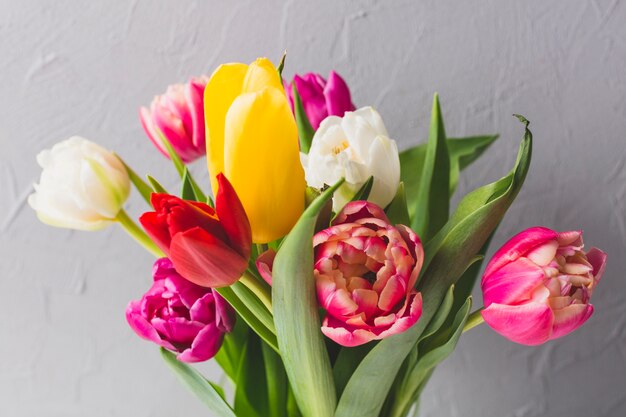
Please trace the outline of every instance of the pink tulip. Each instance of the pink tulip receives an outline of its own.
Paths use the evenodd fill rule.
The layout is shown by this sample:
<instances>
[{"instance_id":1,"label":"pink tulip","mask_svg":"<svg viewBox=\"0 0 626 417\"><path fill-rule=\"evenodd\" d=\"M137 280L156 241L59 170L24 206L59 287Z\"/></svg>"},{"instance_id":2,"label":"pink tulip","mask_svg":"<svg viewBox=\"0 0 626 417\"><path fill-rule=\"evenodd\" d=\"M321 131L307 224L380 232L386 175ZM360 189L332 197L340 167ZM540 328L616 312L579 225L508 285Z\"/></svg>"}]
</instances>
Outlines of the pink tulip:
<instances>
[{"instance_id":1,"label":"pink tulip","mask_svg":"<svg viewBox=\"0 0 626 417\"><path fill-rule=\"evenodd\" d=\"M292 90L293 83L295 83L297 91L301 98L304 110L313 128L317 130L322 120L331 115L334 115L342 117L346 111L354 111L356 107L352 104L350 91L344 80L335 72L331 71L327 82L321 75L314 73L308 73L302 76L296 75L291 83L284 85L292 110L294 106Z\"/></svg>"},{"instance_id":2,"label":"pink tulip","mask_svg":"<svg viewBox=\"0 0 626 417\"><path fill-rule=\"evenodd\" d=\"M220 348L225 333L230 332L234 324L235 316L233 309L220 295L210 289L193 284L178 274L168 258L161 258L155 262L153 270L154 283L148 292L139 300L131 301L126 310L127 321L136 334L165 348L178 353L177 359L187 363L206 361L215 355Z\"/></svg>"},{"instance_id":3,"label":"pink tulip","mask_svg":"<svg viewBox=\"0 0 626 417\"><path fill-rule=\"evenodd\" d=\"M313 240L315 251L315 273L318 301L327 313L322 325L322 333L342 346L355 346L403 332L413 325L421 317L422 305L422 295L414 289L424 258L421 241L413 231L404 225L392 226L380 206L364 201L355 201L347 204L336 218L331 227L316 234Z\"/></svg>"},{"instance_id":4,"label":"pink tulip","mask_svg":"<svg viewBox=\"0 0 626 417\"><path fill-rule=\"evenodd\" d=\"M187 84L170 85L164 95L154 97L149 109L143 106L140 110L140 119L145 131L153 143L167 157L168 152L159 135L159 131L165 136L181 159L185 162L192 162L206 154L203 96L205 86L208 81L207 76L191 79Z\"/></svg>"},{"instance_id":5,"label":"pink tulip","mask_svg":"<svg viewBox=\"0 0 626 417\"><path fill-rule=\"evenodd\" d=\"M488 325L503 336L514 342L526 345L537 345L566 335L578 328L592 315L594 308L589 302L593 292L605 269L606 254L595 247L584 253L582 231L557 232L541 227L533 227L516 235L497 251L487 266L481 284L486 309L481 313Z\"/></svg>"}]
</instances>

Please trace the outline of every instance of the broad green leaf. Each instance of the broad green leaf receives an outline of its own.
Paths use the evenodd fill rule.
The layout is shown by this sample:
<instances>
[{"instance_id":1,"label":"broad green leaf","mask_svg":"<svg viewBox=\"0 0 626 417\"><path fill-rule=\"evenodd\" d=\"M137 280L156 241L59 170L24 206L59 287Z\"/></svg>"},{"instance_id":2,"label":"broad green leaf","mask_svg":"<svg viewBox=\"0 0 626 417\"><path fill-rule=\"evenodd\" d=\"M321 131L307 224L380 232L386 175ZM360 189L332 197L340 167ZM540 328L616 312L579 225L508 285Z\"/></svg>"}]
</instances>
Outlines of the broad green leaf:
<instances>
[{"instance_id":1,"label":"broad green leaf","mask_svg":"<svg viewBox=\"0 0 626 417\"><path fill-rule=\"evenodd\" d=\"M404 183L400 182L397 192L394 198L385 210L388 217L392 224L410 225L410 218L408 210L405 192Z\"/></svg>"},{"instance_id":2,"label":"broad green leaf","mask_svg":"<svg viewBox=\"0 0 626 417\"><path fill-rule=\"evenodd\" d=\"M292 85L292 90L294 105L294 111L300 142L301 151L306 154L309 152L315 131L311 125L309 120L305 112L300 95L298 94L295 81Z\"/></svg>"},{"instance_id":3,"label":"broad green leaf","mask_svg":"<svg viewBox=\"0 0 626 417\"><path fill-rule=\"evenodd\" d=\"M222 346L214 358L230 379L235 382L243 349L248 338L249 328L243 320L238 316L235 325L230 333L225 334Z\"/></svg>"},{"instance_id":4,"label":"broad green leaf","mask_svg":"<svg viewBox=\"0 0 626 417\"><path fill-rule=\"evenodd\" d=\"M253 311L236 295L231 287L224 287L215 289L235 310L242 319L271 347L276 351L279 352L278 345L275 332L266 326L263 321L259 319ZM237 285L238 283L232 284Z\"/></svg>"},{"instance_id":5,"label":"broad green leaf","mask_svg":"<svg viewBox=\"0 0 626 417\"><path fill-rule=\"evenodd\" d=\"M459 172L467 167L480 156L484 153L487 148L498 138L498 135L485 135L462 138L453 138L447 139L447 143L450 159L450 195L452 195L456 189L459 178ZM415 214L415 201L417 197L422 175L421 168L424 164L427 144L421 144L405 150L400 153L401 175L401 179L405 184L407 200L409 203L409 211L412 218Z\"/></svg>"},{"instance_id":6,"label":"broad green leaf","mask_svg":"<svg viewBox=\"0 0 626 417\"><path fill-rule=\"evenodd\" d=\"M383 340L374 347L357 368L348 383L339 401L335 417L376 417L406 356L411 352L419 338L434 316L450 286L454 284L487 240L502 218L519 192L528 171L532 150L532 136L526 125L526 131L520 147L515 167L509 174L498 181L480 188L466 196L461 202L454 215L426 248L427 262L424 268L425 272L420 280L421 289L424 301L422 315L418 323L403 333Z\"/></svg>"},{"instance_id":7,"label":"broad green leaf","mask_svg":"<svg viewBox=\"0 0 626 417\"><path fill-rule=\"evenodd\" d=\"M326 190L307 208L291 231L284 240L274 262L272 292L274 318L281 354L290 383L300 410L305 417L333 417L336 404L336 395L330 362L320 327L320 321L313 272L313 254L312 239L318 214L337 188L342 184L343 180Z\"/></svg>"},{"instance_id":8,"label":"broad green leaf","mask_svg":"<svg viewBox=\"0 0 626 417\"><path fill-rule=\"evenodd\" d=\"M155 193L160 193L169 194L167 190L155 179L151 176L147 174L147 178L152 188Z\"/></svg>"},{"instance_id":9,"label":"broad green leaf","mask_svg":"<svg viewBox=\"0 0 626 417\"><path fill-rule=\"evenodd\" d=\"M235 384L234 407L235 412L238 416L263 417L271 415L268 408L266 378L261 345L262 343L256 334L250 334L243 350Z\"/></svg>"},{"instance_id":10,"label":"broad green leaf","mask_svg":"<svg viewBox=\"0 0 626 417\"><path fill-rule=\"evenodd\" d=\"M450 161L442 115L437 94L434 95L430 131L423 166L414 168L422 170L418 193L414 203L414 215L411 225L413 229L423 241L427 241L441 229L448 219L449 211L449 205Z\"/></svg>"},{"instance_id":11,"label":"broad green leaf","mask_svg":"<svg viewBox=\"0 0 626 417\"><path fill-rule=\"evenodd\" d=\"M271 313L253 292L247 287L240 282L237 282L229 286L237 296L255 316L266 327L275 334L274 320Z\"/></svg>"},{"instance_id":12,"label":"broad green leaf","mask_svg":"<svg viewBox=\"0 0 626 417\"><path fill-rule=\"evenodd\" d=\"M471 297L469 297L457 312L449 327L447 326L441 329L435 334L426 340L426 345L424 348L420 347L420 352L426 352L421 354L416 363L407 375L398 395L395 397L395 401L390 417L402 417L407 414L422 383L432 369L451 354L459 340L471 309Z\"/></svg>"},{"instance_id":13,"label":"broad green leaf","mask_svg":"<svg viewBox=\"0 0 626 417\"><path fill-rule=\"evenodd\" d=\"M439 330L449 316L451 310L453 306L454 300L454 294L455 286L451 285L446 294L441 304L434 315L433 318L424 332L419 339L421 340L425 339L431 336Z\"/></svg>"},{"instance_id":14,"label":"broad green leaf","mask_svg":"<svg viewBox=\"0 0 626 417\"><path fill-rule=\"evenodd\" d=\"M265 344L262 344L263 361L265 365L265 371L267 391L268 407L268 416L277 417L288 417L287 410L287 394L289 385L283 364L280 356Z\"/></svg>"},{"instance_id":15,"label":"broad green leaf","mask_svg":"<svg viewBox=\"0 0 626 417\"><path fill-rule=\"evenodd\" d=\"M358 201L367 200L370 194L373 185L374 177L370 176L368 179L355 194L351 201Z\"/></svg>"},{"instance_id":16,"label":"broad green leaf","mask_svg":"<svg viewBox=\"0 0 626 417\"><path fill-rule=\"evenodd\" d=\"M351 376L361 361L369 352L372 348L373 344L370 343L350 348L342 347L333 366L333 375L337 396L340 397Z\"/></svg>"},{"instance_id":17,"label":"broad green leaf","mask_svg":"<svg viewBox=\"0 0 626 417\"><path fill-rule=\"evenodd\" d=\"M129 176L130 181L135 187L145 201L151 206L150 198L153 191L151 187L144 181L141 178L135 171L131 169L119 155L115 154L115 155L120 161L124 166Z\"/></svg>"},{"instance_id":18,"label":"broad green leaf","mask_svg":"<svg viewBox=\"0 0 626 417\"><path fill-rule=\"evenodd\" d=\"M161 354L164 360L185 385L218 417L237 417L233 410L224 400L219 392L201 375L194 369L188 365L177 360L174 354L161 347Z\"/></svg>"}]
</instances>

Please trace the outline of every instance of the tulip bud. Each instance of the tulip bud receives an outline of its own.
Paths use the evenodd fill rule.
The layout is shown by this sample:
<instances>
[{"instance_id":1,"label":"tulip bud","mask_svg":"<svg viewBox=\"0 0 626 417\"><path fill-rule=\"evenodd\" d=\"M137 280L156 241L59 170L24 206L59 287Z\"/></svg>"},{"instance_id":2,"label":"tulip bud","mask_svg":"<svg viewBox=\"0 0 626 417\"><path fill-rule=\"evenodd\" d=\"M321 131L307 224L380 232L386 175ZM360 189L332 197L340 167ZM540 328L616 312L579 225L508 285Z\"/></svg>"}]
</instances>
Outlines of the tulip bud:
<instances>
[{"instance_id":1,"label":"tulip bud","mask_svg":"<svg viewBox=\"0 0 626 417\"><path fill-rule=\"evenodd\" d=\"M116 218L130 192L130 182L128 174L122 162L112 153L98 145L83 138L74 136L53 146L51 150L44 150L37 155L37 160L42 169L39 185L35 183L35 193L29 196L28 203L37 213L38 218L44 223L52 226L83 230L96 230L105 227Z\"/></svg>"},{"instance_id":2,"label":"tulip bud","mask_svg":"<svg viewBox=\"0 0 626 417\"><path fill-rule=\"evenodd\" d=\"M206 287L221 287L231 285L239 279L247 267L251 249L251 235L249 223L239 200L228 180L222 175L217 177L220 184L215 209L203 203L183 200L175 196L164 194L152 194L152 205L156 211L144 213L139 219L146 232L169 257L178 272L193 283Z\"/></svg>"},{"instance_id":3,"label":"tulip bud","mask_svg":"<svg viewBox=\"0 0 626 417\"><path fill-rule=\"evenodd\" d=\"M331 71L327 82L321 75L314 73L308 73L301 76L296 74L291 83L287 84L285 89L292 109L294 111L294 101L292 88L294 84L302 101L303 108L312 127L316 130L324 119L331 115L342 117L345 112L355 110L355 106L352 102L349 88L343 79L336 72Z\"/></svg>"},{"instance_id":4,"label":"tulip bud","mask_svg":"<svg viewBox=\"0 0 626 417\"><path fill-rule=\"evenodd\" d=\"M203 94L208 78L204 76L190 80L187 84L176 84L168 87L165 94L154 97L149 109L143 106L140 110L140 119L145 132L160 152L169 157L167 149L161 138L159 131L169 142L179 157L185 162L192 162L206 154L204 113L203 106Z\"/></svg>"},{"instance_id":5,"label":"tulip bud","mask_svg":"<svg viewBox=\"0 0 626 417\"><path fill-rule=\"evenodd\" d=\"M343 346L355 346L403 332L412 326L420 318L422 310L422 298L420 293L414 288L423 263L424 257L421 241L411 229L402 225L392 226L382 209L374 204L362 201L355 201L346 205L331 227L316 234L313 239L315 254L314 270L318 300L327 313L322 325L322 333Z\"/></svg>"},{"instance_id":6,"label":"tulip bud","mask_svg":"<svg viewBox=\"0 0 626 417\"><path fill-rule=\"evenodd\" d=\"M487 266L481 282L485 308L482 313L485 322L497 332L514 342L527 345L537 345L567 335L582 325L593 314L593 307L590 303L591 296L605 269L606 254L595 247L585 253L583 249L582 231L571 231L558 233L544 227L533 227L516 235L497 251Z\"/></svg>"},{"instance_id":7,"label":"tulip bud","mask_svg":"<svg viewBox=\"0 0 626 417\"><path fill-rule=\"evenodd\" d=\"M191 363L205 361L213 357L220 349L225 333L230 332L234 324L235 314L231 306L215 291L195 285L182 277L174 268L171 261L165 257L155 262L153 270L154 284L140 300L130 301L126 311L126 317L130 326L137 335L170 350L178 353L178 360Z\"/></svg>"},{"instance_id":8,"label":"tulip bud","mask_svg":"<svg viewBox=\"0 0 626 417\"><path fill-rule=\"evenodd\" d=\"M400 180L400 166L398 150L395 140L390 139L380 115L372 107L365 107L353 112L346 112L342 119L331 115L323 121L313 137L309 155L301 153L301 159L308 185L319 189L326 185L335 183L343 177L346 181L335 193L333 199L333 208L337 212L349 201L372 175L374 179L368 200L382 207L387 206L396 194Z\"/></svg>"},{"instance_id":9,"label":"tulip bud","mask_svg":"<svg viewBox=\"0 0 626 417\"><path fill-rule=\"evenodd\" d=\"M278 239L289 232L303 211L305 190L304 173L299 161L299 145L297 128L276 69L268 59L261 58L248 66L243 64L228 64L220 66L212 75L205 89L205 115L207 131L207 160L214 193L218 190L217 175L223 172L233 185L249 219L254 243L265 243Z\"/></svg>"}]
</instances>

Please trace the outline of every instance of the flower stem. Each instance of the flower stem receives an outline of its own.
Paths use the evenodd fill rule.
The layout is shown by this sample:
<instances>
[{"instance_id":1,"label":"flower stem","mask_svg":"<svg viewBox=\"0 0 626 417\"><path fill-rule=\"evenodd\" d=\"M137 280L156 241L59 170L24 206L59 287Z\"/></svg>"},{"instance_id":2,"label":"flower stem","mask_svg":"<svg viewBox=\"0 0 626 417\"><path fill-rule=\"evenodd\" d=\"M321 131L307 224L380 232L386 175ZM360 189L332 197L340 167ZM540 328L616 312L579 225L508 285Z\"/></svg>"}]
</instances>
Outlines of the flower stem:
<instances>
[{"instance_id":1,"label":"flower stem","mask_svg":"<svg viewBox=\"0 0 626 417\"><path fill-rule=\"evenodd\" d=\"M485 307L481 307L481 308L471 313L463 329L463 333L464 333L481 324L485 321L484 320L481 313L484 308Z\"/></svg>"},{"instance_id":2,"label":"flower stem","mask_svg":"<svg viewBox=\"0 0 626 417\"><path fill-rule=\"evenodd\" d=\"M272 310L272 304L270 291L268 290L267 286L262 283L251 274L251 273L247 271L240 277L240 282L256 295L271 314Z\"/></svg>"},{"instance_id":3,"label":"flower stem","mask_svg":"<svg viewBox=\"0 0 626 417\"><path fill-rule=\"evenodd\" d=\"M161 250L150 238L128 215L125 210L121 209L115 219L123 227L126 232L142 246L156 257L163 257L166 255Z\"/></svg>"}]
</instances>

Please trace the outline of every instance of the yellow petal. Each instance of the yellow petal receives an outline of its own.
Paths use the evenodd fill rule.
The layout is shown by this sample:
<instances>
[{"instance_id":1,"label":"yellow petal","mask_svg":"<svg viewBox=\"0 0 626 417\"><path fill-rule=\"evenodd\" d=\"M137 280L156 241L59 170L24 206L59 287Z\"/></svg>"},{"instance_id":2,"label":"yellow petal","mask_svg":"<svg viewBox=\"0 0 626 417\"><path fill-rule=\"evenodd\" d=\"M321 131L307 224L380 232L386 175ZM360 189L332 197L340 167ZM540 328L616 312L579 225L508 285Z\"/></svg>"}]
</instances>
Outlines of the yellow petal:
<instances>
[{"instance_id":1,"label":"yellow petal","mask_svg":"<svg viewBox=\"0 0 626 417\"><path fill-rule=\"evenodd\" d=\"M217 185L216 176L224 170L224 126L226 114L233 101L240 94L248 66L240 63L223 64L213 73L204 90L204 108L206 132L207 161L213 193L217 194Z\"/></svg>"},{"instance_id":2,"label":"yellow petal","mask_svg":"<svg viewBox=\"0 0 626 417\"><path fill-rule=\"evenodd\" d=\"M276 69L269 59L265 58L259 58L249 65L243 84L241 92L243 93L256 92L267 87L274 87L283 90L282 81Z\"/></svg>"},{"instance_id":3,"label":"yellow petal","mask_svg":"<svg viewBox=\"0 0 626 417\"><path fill-rule=\"evenodd\" d=\"M224 173L234 187L246 211L251 225L253 241L259 243L270 242L287 234L299 218L304 208L304 195L305 187L304 172L299 159L299 150L297 128L286 97L282 89L267 86L259 91L243 94L234 101L226 116Z\"/></svg>"}]
</instances>

